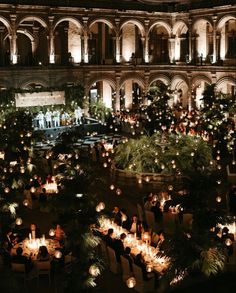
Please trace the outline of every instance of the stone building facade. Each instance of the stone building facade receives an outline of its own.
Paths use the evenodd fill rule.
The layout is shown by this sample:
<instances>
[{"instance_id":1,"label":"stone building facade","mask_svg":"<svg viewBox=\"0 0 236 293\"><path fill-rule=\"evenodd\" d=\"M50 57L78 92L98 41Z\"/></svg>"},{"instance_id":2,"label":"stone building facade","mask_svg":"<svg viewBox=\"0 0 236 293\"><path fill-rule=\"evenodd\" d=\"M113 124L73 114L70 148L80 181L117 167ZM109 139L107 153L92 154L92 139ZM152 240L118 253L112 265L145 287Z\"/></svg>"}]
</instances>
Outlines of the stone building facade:
<instances>
[{"instance_id":1,"label":"stone building facade","mask_svg":"<svg viewBox=\"0 0 236 293\"><path fill-rule=\"evenodd\" d=\"M85 90L85 94L91 100L102 99L107 106L116 109L134 107L136 103L145 102L145 95L150 87L161 82L167 84L174 93L174 102L179 102L185 107L200 107L202 93L206 84L215 83L219 91L230 94L236 94L236 4L221 5L209 8L203 6L189 9L164 11L158 9L150 11L148 3L154 1L138 1L147 3L143 8L132 9L125 5L128 0L124 1L123 9L100 7L85 8L80 6L59 6L19 4L0 4L0 86L2 90L11 87L18 88L55 87L64 83L71 84L83 83Z\"/></svg>"}]
</instances>

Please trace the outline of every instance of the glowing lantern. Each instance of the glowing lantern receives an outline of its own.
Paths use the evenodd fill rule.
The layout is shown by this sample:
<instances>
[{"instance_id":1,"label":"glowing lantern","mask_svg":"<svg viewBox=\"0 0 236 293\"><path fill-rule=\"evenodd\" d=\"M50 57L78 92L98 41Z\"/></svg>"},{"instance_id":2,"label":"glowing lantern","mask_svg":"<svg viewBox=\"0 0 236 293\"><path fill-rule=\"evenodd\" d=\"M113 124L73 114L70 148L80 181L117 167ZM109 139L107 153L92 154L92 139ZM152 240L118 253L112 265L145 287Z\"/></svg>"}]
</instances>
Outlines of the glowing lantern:
<instances>
[{"instance_id":1,"label":"glowing lantern","mask_svg":"<svg viewBox=\"0 0 236 293\"><path fill-rule=\"evenodd\" d=\"M9 193L10 192L10 188L8 187L7 186L4 190L5 193Z\"/></svg>"},{"instance_id":2,"label":"glowing lantern","mask_svg":"<svg viewBox=\"0 0 236 293\"><path fill-rule=\"evenodd\" d=\"M93 276L95 277L99 275L100 273L100 269L95 265L91 265L89 269L89 273Z\"/></svg>"},{"instance_id":3,"label":"glowing lantern","mask_svg":"<svg viewBox=\"0 0 236 293\"><path fill-rule=\"evenodd\" d=\"M105 203L103 202L101 202L97 205L100 207L100 211L101 210L105 209Z\"/></svg>"},{"instance_id":4,"label":"glowing lantern","mask_svg":"<svg viewBox=\"0 0 236 293\"><path fill-rule=\"evenodd\" d=\"M152 273L153 268L154 267L150 264L149 263L146 267L146 271L150 273L151 271Z\"/></svg>"},{"instance_id":5,"label":"glowing lantern","mask_svg":"<svg viewBox=\"0 0 236 293\"><path fill-rule=\"evenodd\" d=\"M121 189L118 188L116 191L117 196L118 195L121 195L122 192Z\"/></svg>"},{"instance_id":6,"label":"glowing lantern","mask_svg":"<svg viewBox=\"0 0 236 293\"><path fill-rule=\"evenodd\" d=\"M35 193L36 189L35 187L31 187L30 191L31 193Z\"/></svg>"},{"instance_id":7,"label":"glowing lantern","mask_svg":"<svg viewBox=\"0 0 236 293\"><path fill-rule=\"evenodd\" d=\"M50 229L49 232L49 236L53 237L54 235L55 237L55 230L54 229Z\"/></svg>"},{"instance_id":8,"label":"glowing lantern","mask_svg":"<svg viewBox=\"0 0 236 293\"><path fill-rule=\"evenodd\" d=\"M107 163L105 163L107 162L103 163L103 167L106 168L107 167Z\"/></svg>"},{"instance_id":9,"label":"glowing lantern","mask_svg":"<svg viewBox=\"0 0 236 293\"><path fill-rule=\"evenodd\" d=\"M173 186L171 185L169 185L168 188L169 191L172 191L173 190Z\"/></svg>"},{"instance_id":10,"label":"glowing lantern","mask_svg":"<svg viewBox=\"0 0 236 293\"><path fill-rule=\"evenodd\" d=\"M15 220L16 225L20 226L23 222L21 218L16 218L16 222Z\"/></svg>"},{"instance_id":11,"label":"glowing lantern","mask_svg":"<svg viewBox=\"0 0 236 293\"><path fill-rule=\"evenodd\" d=\"M222 200L223 199L219 196L218 197L217 195L216 200L219 204Z\"/></svg>"},{"instance_id":12,"label":"glowing lantern","mask_svg":"<svg viewBox=\"0 0 236 293\"><path fill-rule=\"evenodd\" d=\"M98 204L95 209L97 211L95 212L100 212L101 210Z\"/></svg>"},{"instance_id":13,"label":"glowing lantern","mask_svg":"<svg viewBox=\"0 0 236 293\"><path fill-rule=\"evenodd\" d=\"M127 279L126 283L128 288L134 288L136 284L136 281L134 277L131 277Z\"/></svg>"},{"instance_id":14,"label":"glowing lantern","mask_svg":"<svg viewBox=\"0 0 236 293\"><path fill-rule=\"evenodd\" d=\"M114 190L115 188L116 187L112 184L111 186L110 184L110 190Z\"/></svg>"},{"instance_id":15,"label":"glowing lantern","mask_svg":"<svg viewBox=\"0 0 236 293\"><path fill-rule=\"evenodd\" d=\"M55 258L59 259L63 256L62 255L61 251L58 250L54 252L56 253L54 254Z\"/></svg>"},{"instance_id":16,"label":"glowing lantern","mask_svg":"<svg viewBox=\"0 0 236 293\"><path fill-rule=\"evenodd\" d=\"M26 199L23 201L23 205L27 207L28 205L29 207L29 201L30 200Z\"/></svg>"},{"instance_id":17,"label":"glowing lantern","mask_svg":"<svg viewBox=\"0 0 236 293\"><path fill-rule=\"evenodd\" d=\"M229 238L228 237L225 241L226 246L231 246L232 244L232 240Z\"/></svg>"}]
</instances>

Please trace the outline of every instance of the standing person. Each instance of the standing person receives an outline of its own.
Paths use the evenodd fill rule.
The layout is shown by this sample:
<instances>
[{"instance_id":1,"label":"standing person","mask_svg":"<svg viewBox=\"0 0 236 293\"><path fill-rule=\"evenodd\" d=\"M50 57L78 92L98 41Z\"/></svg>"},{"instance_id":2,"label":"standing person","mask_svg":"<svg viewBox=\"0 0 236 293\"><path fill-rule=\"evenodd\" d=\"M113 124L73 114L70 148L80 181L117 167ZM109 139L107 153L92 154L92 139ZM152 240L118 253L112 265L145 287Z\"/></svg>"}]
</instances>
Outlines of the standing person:
<instances>
[{"instance_id":1,"label":"standing person","mask_svg":"<svg viewBox=\"0 0 236 293\"><path fill-rule=\"evenodd\" d=\"M74 111L75 120L75 124L77 125L81 124L82 113L82 109L78 106Z\"/></svg>"},{"instance_id":2,"label":"standing person","mask_svg":"<svg viewBox=\"0 0 236 293\"><path fill-rule=\"evenodd\" d=\"M52 113L48 108L46 114L45 112L46 126L47 128L51 128L52 126Z\"/></svg>"},{"instance_id":3,"label":"standing person","mask_svg":"<svg viewBox=\"0 0 236 293\"><path fill-rule=\"evenodd\" d=\"M60 114L59 110L54 110L52 114L53 116L53 127L60 127Z\"/></svg>"},{"instance_id":4,"label":"standing person","mask_svg":"<svg viewBox=\"0 0 236 293\"><path fill-rule=\"evenodd\" d=\"M59 224L56 225L55 234L55 239L59 241L62 241L65 237L65 233L64 231Z\"/></svg>"},{"instance_id":5,"label":"standing person","mask_svg":"<svg viewBox=\"0 0 236 293\"><path fill-rule=\"evenodd\" d=\"M41 129L45 128L44 117L44 115L42 111L40 111L37 116L38 121L39 125L40 130Z\"/></svg>"}]
</instances>

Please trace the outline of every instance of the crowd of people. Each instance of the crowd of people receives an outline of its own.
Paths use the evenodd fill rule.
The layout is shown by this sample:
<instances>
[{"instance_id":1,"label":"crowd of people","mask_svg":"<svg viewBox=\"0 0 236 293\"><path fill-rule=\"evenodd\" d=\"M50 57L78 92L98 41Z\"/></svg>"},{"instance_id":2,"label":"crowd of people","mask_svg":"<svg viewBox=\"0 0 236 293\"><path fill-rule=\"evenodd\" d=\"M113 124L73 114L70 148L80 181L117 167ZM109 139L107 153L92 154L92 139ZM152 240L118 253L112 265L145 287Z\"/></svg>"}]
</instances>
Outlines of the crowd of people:
<instances>
[{"instance_id":1,"label":"crowd of people","mask_svg":"<svg viewBox=\"0 0 236 293\"><path fill-rule=\"evenodd\" d=\"M79 106L73 110L75 111L73 112L68 113L68 112L63 110L61 111L57 109L52 111L48 108L46 112L40 111L35 115L34 120L34 127L37 129L53 128L62 126L73 125L79 125L83 123L84 123L84 112Z\"/></svg>"}]
</instances>

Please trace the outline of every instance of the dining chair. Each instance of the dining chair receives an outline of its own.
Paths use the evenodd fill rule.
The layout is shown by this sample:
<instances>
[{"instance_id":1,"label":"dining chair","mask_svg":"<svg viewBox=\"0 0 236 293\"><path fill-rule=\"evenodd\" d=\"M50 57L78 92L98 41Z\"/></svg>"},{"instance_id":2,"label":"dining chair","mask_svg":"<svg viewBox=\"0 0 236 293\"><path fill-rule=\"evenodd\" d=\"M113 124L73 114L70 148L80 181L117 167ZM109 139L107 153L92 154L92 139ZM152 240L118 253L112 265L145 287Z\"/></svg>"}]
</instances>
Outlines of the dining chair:
<instances>
[{"instance_id":1,"label":"dining chair","mask_svg":"<svg viewBox=\"0 0 236 293\"><path fill-rule=\"evenodd\" d=\"M107 246L108 257L109 261L109 268L112 273L117 274L120 272L120 265L117 261L116 256L114 249L110 248L112 247Z\"/></svg>"},{"instance_id":2,"label":"dining chair","mask_svg":"<svg viewBox=\"0 0 236 293\"><path fill-rule=\"evenodd\" d=\"M133 271L136 282L136 284L134 288L137 292L143 293L146 292L150 292L154 291L155 285L155 278L153 277L149 280L144 280L143 275L142 269L138 266L134 264L133 265Z\"/></svg>"},{"instance_id":3,"label":"dining chair","mask_svg":"<svg viewBox=\"0 0 236 293\"><path fill-rule=\"evenodd\" d=\"M43 275L44 275L48 276L49 286L51 285L51 265L50 261L37 261L36 264L37 270L38 286L39 284L39 277Z\"/></svg>"},{"instance_id":4,"label":"dining chair","mask_svg":"<svg viewBox=\"0 0 236 293\"><path fill-rule=\"evenodd\" d=\"M123 281L126 282L129 277L133 276L133 272L130 270L130 266L129 261L128 259L121 255L120 257L121 261L122 277Z\"/></svg>"},{"instance_id":5,"label":"dining chair","mask_svg":"<svg viewBox=\"0 0 236 293\"><path fill-rule=\"evenodd\" d=\"M191 230L192 226L193 216L194 215L190 213L186 213L184 214L183 215L183 227L184 229Z\"/></svg>"},{"instance_id":6,"label":"dining chair","mask_svg":"<svg viewBox=\"0 0 236 293\"><path fill-rule=\"evenodd\" d=\"M151 228L153 231L157 231L157 226L155 220L155 216L154 212L146 210L145 209L145 214L146 222L149 228Z\"/></svg>"},{"instance_id":7,"label":"dining chair","mask_svg":"<svg viewBox=\"0 0 236 293\"><path fill-rule=\"evenodd\" d=\"M27 277L25 268L25 264L13 263L11 263L11 266L12 270L16 276L22 279L23 279L24 283L24 288L26 285L26 281Z\"/></svg>"}]
</instances>

